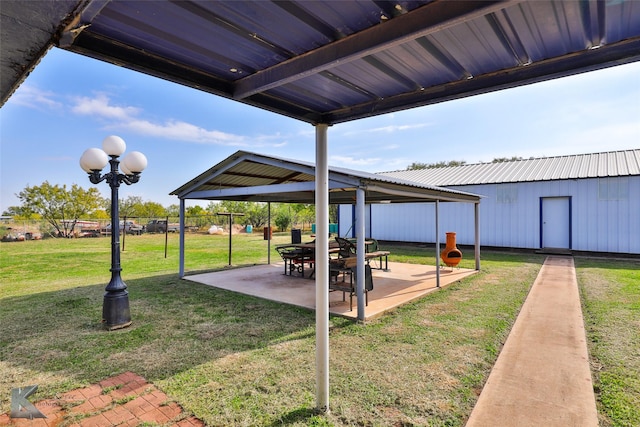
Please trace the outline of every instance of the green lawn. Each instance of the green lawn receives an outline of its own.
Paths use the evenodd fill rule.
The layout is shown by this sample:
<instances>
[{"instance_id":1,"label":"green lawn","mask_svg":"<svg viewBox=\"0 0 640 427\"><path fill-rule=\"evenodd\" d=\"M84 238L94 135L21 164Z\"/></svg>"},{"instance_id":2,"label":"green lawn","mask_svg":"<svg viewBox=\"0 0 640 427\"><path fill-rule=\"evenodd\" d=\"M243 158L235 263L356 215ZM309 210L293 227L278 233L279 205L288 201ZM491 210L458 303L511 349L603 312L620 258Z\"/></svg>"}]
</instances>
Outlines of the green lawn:
<instances>
[{"instance_id":1,"label":"green lawn","mask_svg":"<svg viewBox=\"0 0 640 427\"><path fill-rule=\"evenodd\" d=\"M109 276L110 250L109 239L62 239L0 244L0 411L8 412L10 388L33 384L41 386L32 400L46 398L130 369L156 384L182 407L210 425L356 425L373 426L410 425L463 426L544 258L533 254L482 252L482 272L362 326L335 316L330 322L330 415L315 415L315 314L307 310L237 294L178 279L178 235L169 235L168 258L164 257L164 235L127 236L122 259L123 277L129 287L133 326L108 333L100 325L102 293ZM186 272L226 268L228 261L228 236L186 235ZM261 234L233 236L233 265L248 265L267 262L267 246ZM407 245L386 245L392 252L391 261L434 264L434 249ZM602 380L602 369L596 376L604 425L631 425L611 414L622 397L603 398L614 386ZM579 276L587 307L601 303L584 289L600 289L604 282L591 279L591 271L579 264ZM629 363L621 356L626 349L628 359L638 355L637 334L611 356L620 367ZM585 316L602 337L614 326L596 316ZM638 282L638 269L622 264L612 270L628 277L629 283ZM637 326L638 295L628 292L619 298L636 312L635 321ZM627 384L638 384L639 366L627 371ZM638 408L638 388L622 396ZM289 242L289 234L275 235L272 244ZM474 260L466 255L461 266L473 268ZM637 409L626 411L628 420L637 420ZM601 342L590 338L594 356ZM608 262L596 267L609 273ZM271 261L280 261L272 247ZM617 283L618 275L606 285Z\"/></svg>"},{"instance_id":2,"label":"green lawn","mask_svg":"<svg viewBox=\"0 0 640 427\"><path fill-rule=\"evenodd\" d=\"M598 400L598 407L602 426L622 426L629 427L640 426L640 262L608 260L576 259L577 274L583 301L583 315L585 319L592 368Z\"/></svg>"}]
</instances>

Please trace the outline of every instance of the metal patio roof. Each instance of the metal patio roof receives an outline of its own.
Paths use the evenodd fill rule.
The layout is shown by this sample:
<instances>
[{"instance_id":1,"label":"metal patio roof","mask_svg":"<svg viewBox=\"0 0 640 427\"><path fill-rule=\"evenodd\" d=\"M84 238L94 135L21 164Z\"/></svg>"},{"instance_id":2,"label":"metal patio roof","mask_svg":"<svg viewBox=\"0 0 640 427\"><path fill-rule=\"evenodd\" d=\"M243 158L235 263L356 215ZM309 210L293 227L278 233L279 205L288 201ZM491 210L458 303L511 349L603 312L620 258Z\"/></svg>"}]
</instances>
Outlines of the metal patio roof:
<instances>
[{"instance_id":1,"label":"metal patio roof","mask_svg":"<svg viewBox=\"0 0 640 427\"><path fill-rule=\"evenodd\" d=\"M640 2L620 0L450 1L437 0L281 1L145 1L73 0L41 1L4 0L0 2L1 26L1 101L2 105L52 45L311 123L332 124L483 93L640 60Z\"/></svg>"},{"instance_id":2,"label":"metal patio roof","mask_svg":"<svg viewBox=\"0 0 640 427\"><path fill-rule=\"evenodd\" d=\"M250 201L315 204L315 164L243 151L238 151L229 157L170 193L182 199ZM473 194L354 170L329 167L329 203L334 204L355 204L357 188L365 188L366 203L430 202L437 200L444 202L467 202L476 203L480 201L480 196Z\"/></svg>"},{"instance_id":3,"label":"metal patio roof","mask_svg":"<svg viewBox=\"0 0 640 427\"><path fill-rule=\"evenodd\" d=\"M446 167L399 171L381 173L381 175L439 186L450 186L484 184L526 182L556 180L634 176L640 175L640 149L586 154L520 160L497 163L485 163Z\"/></svg>"}]
</instances>

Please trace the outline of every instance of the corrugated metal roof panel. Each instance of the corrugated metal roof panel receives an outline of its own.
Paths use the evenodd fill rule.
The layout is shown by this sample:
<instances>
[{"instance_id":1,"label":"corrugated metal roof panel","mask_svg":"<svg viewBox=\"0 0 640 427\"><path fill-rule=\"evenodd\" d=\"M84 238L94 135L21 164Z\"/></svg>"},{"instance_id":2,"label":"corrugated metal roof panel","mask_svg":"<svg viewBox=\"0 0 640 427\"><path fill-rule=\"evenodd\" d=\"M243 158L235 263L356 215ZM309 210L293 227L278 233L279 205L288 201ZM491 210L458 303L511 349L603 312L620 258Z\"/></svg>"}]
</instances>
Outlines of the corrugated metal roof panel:
<instances>
[{"instance_id":1,"label":"corrugated metal roof panel","mask_svg":"<svg viewBox=\"0 0 640 427\"><path fill-rule=\"evenodd\" d=\"M410 180L437 186L445 186L539 181L640 175L640 149L621 151L539 158L498 163L485 163L439 168L385 172L380 174L387 176Z\"/></svg>"},{"instance_id":2,"label":"corrugated metal roof panel","mask_svg":"<svg viewBox=\"0 0 640 427\"><path fill-rule=\"evenodd\" d=\"M15 80L24 78L32 68L29 52L45 52L50 44L308 122L333 124L513 87L640 60L640 1L486 0L450 1L437 0L281 1L148 1L128 0L110 1L30 2L26 9L21 1L2 0L2 46L10 54L0 65L0 103L4 102L15 86ZM55 29L43 40L33 40L25 35L44 28ZM60 3L70 16L49 13L49 3Z\"/></svg>"},{"instance_id":3,"label":"corrugated metal roof panel","mask_svg":"<svg viewBox=\"0 0 640 427\"><path fill-rule=\"evenodd\" d=\"M241 151L239 151L170 193L186 199L256 201L267 201L307 203L314 203L315 199L314 193L307 184L315 182L315 165L311 163ZM399 178L342 168L329 168L330 203L352 203L356 197L356 191L360 188L366 189L366 198L369 203L399 203L433 201L437 200L455 202L479 202L481 196L457 190L439 187L415 181L409 181Z\"/></svg>"}]
</instances>

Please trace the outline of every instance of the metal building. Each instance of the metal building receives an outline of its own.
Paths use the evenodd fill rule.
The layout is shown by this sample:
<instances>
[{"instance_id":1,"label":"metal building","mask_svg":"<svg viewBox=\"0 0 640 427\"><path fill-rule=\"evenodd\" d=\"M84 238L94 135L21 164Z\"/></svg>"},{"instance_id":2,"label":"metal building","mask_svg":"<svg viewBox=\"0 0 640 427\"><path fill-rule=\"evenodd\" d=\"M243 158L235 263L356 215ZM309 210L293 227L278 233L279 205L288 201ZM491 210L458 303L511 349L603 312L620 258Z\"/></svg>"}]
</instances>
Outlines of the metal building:
<instances>
[{"instance_id":1,"label":"metal building","mask_svg":"<svg viewBox=\"0 0 640 427\"><path fill-rule=\"evenodd\" d=\"M480 217L480 239L482 246L535 249L546 249L631 254L640 254L640 149L631 150L522 160L500 163L475 164L451 167L389 172L382 175L483 195ZM380 240L435 243L434 229L419 225L434 220L435 209L432 203L414 204L385 204L369 205L367 209L366 234ZM474 236L474 226L468 205L456 205L441 206L440 216L441 232L452 231L457 232L457 242L463 245L472 244ZM353 222L350 205L341 205L339 218L341 234L348 234Z\"/></svg>"}]
</instances>

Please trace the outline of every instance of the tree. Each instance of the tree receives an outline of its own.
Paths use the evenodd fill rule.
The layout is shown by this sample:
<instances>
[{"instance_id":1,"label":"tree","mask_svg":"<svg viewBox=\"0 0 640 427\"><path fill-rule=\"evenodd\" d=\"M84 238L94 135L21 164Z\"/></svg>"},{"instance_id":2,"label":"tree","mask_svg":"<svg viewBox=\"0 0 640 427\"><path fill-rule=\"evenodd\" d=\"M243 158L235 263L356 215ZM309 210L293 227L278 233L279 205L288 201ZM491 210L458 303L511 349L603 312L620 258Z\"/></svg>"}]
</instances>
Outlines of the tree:
<instances>
[{"instance_id":1,"label":"tree","mask_svg":"<svg viewBox=\"0 0 640 427\"><path fill-rule=\"evenodd\" d=\"M148 201L143 203L142 208L141 217L154 218L166 216L166 210L160 203Z\"/></svg>"},{"instance_id":2,"label":"tree","mask_svg":"<svg viewBox=\"0 0 640 427\"><path fill-rule=\"evenodd\" d=\"M207 214L206 210L200 206L198 205L194 205L196 206L186 207L185 212L186 210L186 216L202 216Z\"/></svg>"},{"instance_id":3,"label":"tree","mask_svg":"<svg viewBox=\"0 0 640 427\"><path fill-rule=\"evenodd\" d=\"M451 167L456 166L461 166L467 163L464 161L458 161L455 160L446 162L444 161L428 164L425 163L415 162L411 164L407 167L407 170L415 170L435 168Z\"/></svg>"},{"instance_id":4,"label":"tree","mask_svg":"<svg viewBox=\"0 0 640 427\"><path fill-rule=\"evenodd\" d=\"M174 217L178 217L180 212L180 208L178 204L173 204L168 207L167 207L165 212L166 214L166 216Z\"/></svg>"},{"instance_id":5,"label":"tree","mask_svg":"<svg viewBox=\"0 0 640 427\"><path fill-rule=\"evenodd\" d=\"M29 209L23 206L10 206L1 214L4 216L10 216L17 220L23 220L40 219L41 217Z\"/></svg>"},{"instance_id":6,"label":"tree","mask_svg":"<svg viewBox=\"0 0 640 427\"><path fill-rule=\"evenodd\" d=\"M96 187L86 190L74 183L69 191L66 186L52 185L46 181L39 186L27 187L16 195L22 203L22 208L39 215L55 228L56 235L67 237L73 233L77 220L82 217L86 217L101 207L104 201Z\"/></svg>"},{"instance_id":7,"label":"tree","mask_svg":"<svg viewBox=\"0 0 640 427\"><path fill-rule=\"evenodd\" d=\"M503 157L501 158L494 158L492 161L492 163L499 163L515 161L522 160L524 159L522 157L514 156L510 158Z\"/></svg>"},{"instance_id":8,"label":"tree","mask_svg":"<svg viewBox=\"0 0 640 427\"><path fill-rule=\"evenodd\" d=\"M119 201L119 213L120 217L139 217L145 215L144 208L144 202L140 196L134 196L130 195L123 199L121 198Z\"/></svg>"},{"instance_id":9,"label":"tree","mask_svg":"<svg viewBox=\"0 0 640 427\"><path fill-rule=\"evenodd\" d=\"M251 202L247 207L245 214L245 225L250 224L257 228L263 227L267 224L268 218L268 205L265 203Z\"/></svg>"},{"instance_id":10,"label":"tree","mask_svg":"<svg viewBox=\"0 0 640 427\"><path fill-rule=\"evenodd\" d=\"M283 210L279 211L281 212L278 212L275 218L275 224L278 228L280 231L284 231L288 229L288 228L291 223L291 218L290 214Z\"/></svg>"},{"instance_id":11,"label":"tree","mask_svg":"<svg viewBox=\"0 0 640 427\"><path fill-rule=\"evenodd\" d=\"M167 210L159 203L149 201L145 202L140 196L129 196L125 199L119 199L119 217L140 218L155 218L167 216ZM110 215L111 203L107 198L105 208L106 212Z\"/></svg>"}]
</instances>

